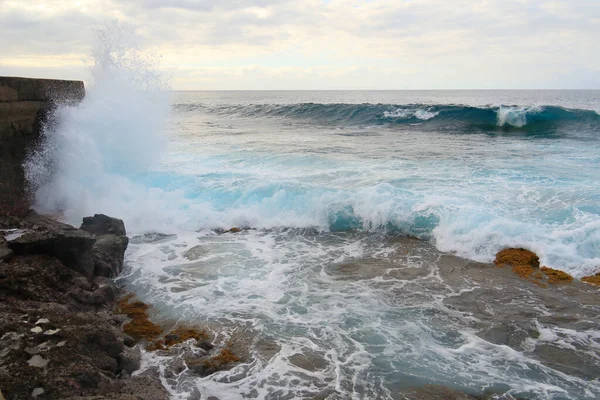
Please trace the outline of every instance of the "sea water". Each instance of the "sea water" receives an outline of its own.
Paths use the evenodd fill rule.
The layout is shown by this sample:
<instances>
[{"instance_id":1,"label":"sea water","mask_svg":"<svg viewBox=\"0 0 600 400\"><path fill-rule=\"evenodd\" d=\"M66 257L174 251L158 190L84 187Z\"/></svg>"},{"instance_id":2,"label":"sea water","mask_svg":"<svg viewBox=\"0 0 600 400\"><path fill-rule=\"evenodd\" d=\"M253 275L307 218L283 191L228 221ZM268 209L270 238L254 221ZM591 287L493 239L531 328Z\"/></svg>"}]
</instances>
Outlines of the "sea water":
<instances>
[{"instance_id":1,"label":"sea water","mask_svg":"<svg viewBox=\"0 0 600 400\"><path fill-rule=\"evenodd\" d=\"M441 253L451 253L470 260L490 262L501 248L516 246L535 250L543 264L580 277L600 270L600 91L170 91L149 64L116 63L111 49L98 54L94 82L80 106L60 108L45 133L45 145L32 155L27 167L29 180L37 189L36 208L43 212L60 212L68 223L79 224L83 216L100 212L124 219L131 240L122 283L155 306L162 318L203 324L224 340L238 335L248 344L249 361L202 379L187 373L164 381L174 397L187 398L195 391L225 399L258 398L310 398L319 395L335 398L394 398L402 388L432 383L480 393L484 388L539 398L595 398L600 392L600 384L554 370L519 351L485 342L469 328L467 316L448 309L442 301L462 290L444 285L439 276ZM388 261L398 250L395 237L419 238L400 264ZM166 361L148 354L144 365L160 365ZM221 233L232 227L245 229L238 233ZM146 71L141 84L137 73Z\"/></svg>"}]
</instances>

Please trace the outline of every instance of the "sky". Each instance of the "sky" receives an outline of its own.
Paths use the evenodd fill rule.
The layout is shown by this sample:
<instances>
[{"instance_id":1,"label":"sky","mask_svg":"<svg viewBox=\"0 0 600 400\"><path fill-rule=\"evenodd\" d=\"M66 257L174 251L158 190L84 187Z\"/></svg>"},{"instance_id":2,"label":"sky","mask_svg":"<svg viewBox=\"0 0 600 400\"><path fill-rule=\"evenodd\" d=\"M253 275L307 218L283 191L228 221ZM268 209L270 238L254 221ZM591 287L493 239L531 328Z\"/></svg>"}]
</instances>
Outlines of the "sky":
<instances>
[{"instance_id":1,"label":"sky","mask_svg":"<svg viewBox=\"0 0 600 400\"><path fill-rule=\"evenodd\" d=\"M94 42L95 28L116 20L132 28L139 48L160 57L160 65L171 76L171 86L178 90L332 89L563 89L600 89L600 0L299 0L293 1L243 0L0 0L0 75L90 80L89 58Z\"/></svg>"}]
</instances>

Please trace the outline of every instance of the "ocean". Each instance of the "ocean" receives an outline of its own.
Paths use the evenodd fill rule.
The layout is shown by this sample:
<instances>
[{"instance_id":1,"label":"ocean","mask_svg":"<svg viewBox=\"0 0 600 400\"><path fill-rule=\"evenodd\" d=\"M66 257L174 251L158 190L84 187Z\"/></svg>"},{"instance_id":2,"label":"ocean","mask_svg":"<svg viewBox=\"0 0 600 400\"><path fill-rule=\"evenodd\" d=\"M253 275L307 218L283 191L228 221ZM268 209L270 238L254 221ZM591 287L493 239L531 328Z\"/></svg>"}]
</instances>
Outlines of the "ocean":
<instances>
[{"instance_id":1,"label":"ocean","mask_svg":"<svg viewBox=\"0 0 600 400\"><path fill-rule=\"evenodd\" d=\"M581 277L599 272L600 256L600 91L170 91L158 85L132 85L129 75L91 86L81 105L60 108L46 131L46 143L28 163L28 179L37 187L36 208L43 212L60 213L65 221L78 225L84 215L103 213L124 219L131 240L121 284L154 306L159 320L196 322L210 329L223 343L234 338L246 344L249 361L201 379L186 371L162 377L174 398L192 398L193 392L225 399L260 398L401 398L406 388L427 384L444 385L464 392L561 399L595 398L600 395L600 383L581 374L547 364L532 352L537 343L561 340L565 348L585 348L588 365L598 364L599 332L596 328L570 331L533 318L505 315L497 318L523 319L537 327L537 338L524 339L523 345L498 344L479 333L478 317L449 306L452 299L474 290L474 284L444 275L453 265L493 261L495 253L506 247L524 247L538 253L542 264ZM172 362L147 352L144 369ZM225 232L235 226L242 232Z\"/></svg>"}]
</instances>

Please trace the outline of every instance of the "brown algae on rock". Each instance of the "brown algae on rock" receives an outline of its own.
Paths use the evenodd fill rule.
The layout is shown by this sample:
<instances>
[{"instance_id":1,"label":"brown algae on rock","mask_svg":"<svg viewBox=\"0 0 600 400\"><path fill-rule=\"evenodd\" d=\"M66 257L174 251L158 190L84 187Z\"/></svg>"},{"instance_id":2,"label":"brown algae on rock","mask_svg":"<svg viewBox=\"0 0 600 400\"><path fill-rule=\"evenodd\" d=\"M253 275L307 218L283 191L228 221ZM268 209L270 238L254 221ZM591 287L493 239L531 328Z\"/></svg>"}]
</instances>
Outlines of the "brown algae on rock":
<instances>
[{"instance_id":1,"label":"brown algae on rock","mask_svg":"<svg viewBox=\"0 0 600 400\"><path fill-rule=\"evenodd\" d=\"M539 261L539 257L533 252L529 250L521 248L507 248L498 252L493 263L500 267L508 265L508 266L527 265L533 268L539 268L540 264Z\"/></svg>"},{"instance_id":2,"label":"brown algae on rock","mask_svg":"<svg viewBox=\"0 0 600 400\"><path fill-rule=\"evenodd\" d=\"M118 310L129 317L131 321L125 324L123 328L124 332L139 341L143 339L148 340L152 340L161 334L163 330L160 326L150 321L148 311L150 307L149 305L140 301L136 301L130 302L134 296L134 294L127 294L118 301Z\"/></svg>"},{"instance_id":3,"label":"brown algae on rock","mask_svg":"<svg viewBox=\"0 0 600 400\"><path fill-rule=\"evenodd\" d=\"M548 283L553 284L566 283L572 281L574 278L569 274L559 270L556 270L545 266L540 269L548 278Z\"/></svg>"},{"instance_id":4,"label":"brown algae on rock","mask_svg":"<svg viewBox=\"0 0 600 400\"><path fill-rule=\"evenodd\" d=\"M219 354L208 359L204 361L204 366L207 370L207 372L211 373L220 370L225 369L232 364L240 361L240 358L233 353L230 348L226 347L227 348L222 349Z\"/></svg>"},{"instance_id":5,"label":"brown algae on rock","mask_svg":"<svg viewBox=\"0 0 600 400\"><path fill-rule=\"evenodd\" d=\"M497 267L511 266L514 273L524 279L528 280L537 285L543 287L547 287L547 284L556 284L567 283L575 279L570 275L562 271L554 269L544 266L540 268L539 257L533 252L529 250L521 248L506 248L497 253L494 262Z\"/></svg>"},{"instance_id":6,"label":"brown algae on rock","mask_svg":"<svg viewBox=\"0 0 600 400\"><path fill-rule=\"evenodd\" d=\"M581 278L581 281L592 284L600 286L600 274L595 274L597 275L589 276L588 276Z\"/></svg>"},{"instance_id":7,"label":"brown algae on rock","mask_svg":"<svg viewBox=\"0 0 600 400\"><path fill-rule=\"evenodd\" d=\"M162 350L166 350L175 345L180 344L192 339L201 342L209 339L209 335L203 330L194 327L186 326L181 326L172 330L161 339L152 341L146 346L146 350L151 351Z\"/></svg>"}]
</instances>

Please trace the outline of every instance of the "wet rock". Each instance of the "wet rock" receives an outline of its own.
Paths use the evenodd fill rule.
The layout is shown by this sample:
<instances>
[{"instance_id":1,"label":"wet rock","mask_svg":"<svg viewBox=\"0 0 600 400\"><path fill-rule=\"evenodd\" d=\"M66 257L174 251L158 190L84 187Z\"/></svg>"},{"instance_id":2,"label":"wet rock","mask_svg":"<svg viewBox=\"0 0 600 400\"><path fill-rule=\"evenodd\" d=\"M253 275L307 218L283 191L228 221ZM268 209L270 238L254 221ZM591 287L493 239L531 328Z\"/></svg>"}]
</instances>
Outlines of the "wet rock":
<instances>
[{"instance_id":1,"label":"wet rock","mask_svg":"<svg viewBox=\"0 0 600 400\"><path fill-rule=\"evenodd\" d=\"M94 276L114 277L120 274L123 268L124 256L125 251L128 245L129 239L125 236L119 236L110 234L112 235L102 235L96 237L96 242L92 249L94 260Z\"/></svg>"},{"instance_id":2,"label":"wet rock","mask_svg":"<svg viewBox=\"0 0 600 400\"><path fill-rule=\"evenodd\" d=\"M139 369L141 365L141 351L137 348L125 348L123 352L119 356L119 367L121 371L130 375L135 371Z\"/></svg>"},{"instance_id":3,"label":"wet rock","mask_svg":"<svg viewBox=\"0 0 600 400\"><path fill-rule=\"evenodd\" d=\"M318 354L310 350L306 350L301 354L295 354L289 357L289 361L294 365L304 369L308 371L313 371L325 369L328 365L327 361L322 357Z\"/></svg>"},{"instance_id":4,"label":"wet rock","mask_svg":"<svg viewBox=\"0 0 600 400\"><path fill-rule=\"evenodd\" d=\"M208 341L207 340L203 340L198 343L198 347L208 352L214 348L214 345Z\"/></svg>"},{"instance_id":5,"label":"wet rock","mask_svg":"<svg viewBox=\"0 0 600 400\"><path fill-rule=\"evenodd\" d=\"M567 280L568 284L561 284L545 287L531 282L518 276L509 268L490 268L490 264L481 264L463 261L449 256L443 256L445 268L440 268L440 275L446 284L456 289L462 288L469 289L456 296L447 297L443 302L449 308L460 311L477 319L470 324L477 330L477 335L487 341L497 344L506 345L556 370L585 379L598 374L596 359L599 353L595 345L595 340L584 332L600 330L600 305L598 305L598 290L575 280ZM522 258L516 257L517 262L529 262L523 266L532 268L544 277L542 283L550 283L551 277L536 266L536 257L529 252L517 252ZM547 332L547 336L541 338L543 329Z\"/></svg>"},{"instance_id":6,"label":"wet rock","mask_svg":"<svg viewBox=\"0 0 600 400\"><path fill-rule=\"evenodd\" d=\"M130 336L126 334L124 334L123 337L124 343L127 347L131 347L135 346L135 339Z\"/></svg>"},{"instance_id":7,"label":"wet rock","mask_svg":"<svg viewBox=\"0 0 600 400\"><path fill-rule=\"evenodd\" d=\"M183 253L183 257L184 257L191 261L194 261L207 254L208 254L209 251L206 246L202 245L192 247Z\"/></svg>"},{"instance_id":8,"label":"wet rock","mask_svg":"<svg viewBox=\"0 0 600 400\"><path fill-rule=\"evenodd\" d=\"M495 264L499 266L504 266L527 265L536 268L540 268L539 257L535 253L529 250L521 248L507 248L498 252L494 261Z\"/></svg>"},{"instance_id":9,"label":"wet rock","mask_svg":"<svg viewBox=\"0 0 600 400\"><path fill-rule=\"evenodd\" d=\"M112 317L113 321L118 325L121 325L128 320L128 316L125 314L114 314Z\"/></svg>"},{"instance_id":10,"label":"wet rock","mask_svg":"<svg viewBox=\"0 0 600 400\"><path fill-rule=\"evenodd\" d=\"M425 386L410 389L403 394L403 398L407 400L480 400L484 397L467 394L445 386L437 385L423 385Z\"/></svg>"},{"instance_id":11,"label":"wet rock","mask_svg":"<svg viewBox=\"0 0 600 400\"><path fill-rule=\"evenodd\" d=\"M204 376L208 375L207 370L205 364L208 359L208 357L200 357L196 358L187 358L185 361L188 368L195 374L199 376Z\"/></svg>"},{"instance_id":12,"label":"wet rock","mask_svg":"<svg viewBox=\"0 0 600 400\"><path fill-rule=\"evenodd\" d=\"M204 368L203 370L203 374L207 375L218 371L230 369L237 363L242 360L228 348L224 348L216 355L207 359L202 364Z\"/></svg>"},{"instance_id":13,"label":"wet rock","mask_svg":"<svg viewBox=\"0 0 600 400\"><path fill-rule=\"evenodd\" d=\"M594 356L582 351L576 352L569 348L564 348L557 344L549 343L536 345L535 352L536 356L546 365L574 376L579 376L589 380L596 379L600 374L600 368Z\"/></svg>"},{"instance_id":14,"label":"wet rock","mask_svg":"<svg viewBox=\"0 0 600 400\"><path fill-rule=\"evenodd\" d=\"M123 221L119 219L110 217L103 214L96 214L92 217L85 217L81 226L81 230L91 233L96 239L92 249L94 264L94 275L104 277L114 277L120 274L123 268L124 254L129 242Z\"/></svg>"},{"instance_id":15,"label":"wet rock","mask_svg":"<svg viewBox=\"0 0 600 400\"><path fill-rule=\"evenodd\" d=\"M257 341L255 347L260 357L267 361L271 359L281 350L281 346L272 338L262 338Z\"/></svg>"},{"instance_id":16,"label":"wet rock","mask_svg":"<svg viewBox=\"0 0 600 400\"><path fill-rule=\"evenodd\" d=\"M120 219L110 217L103 214L96 214L92 217L84 217L80 229L84 230L95 235L109 235L126 236L126 232L124 222Z\"/></svg>"},{"instance_id":17,"label":"wet rock","mask_svg":"<svg viewBox=\"0 0 600 400\"><path fill-rule=\"evenodd\" d=\"M108 304L114 302L116 297L115 289L110 286L106 286L97 289L92 292L82 290L78 288L74 288L69 291L70 296L75 299L79 302L83 304L92 305L96 305L96 306Z\"/></svg>"},{"instance_id":18,"label":"wet rock","mask_svg":"<svg viewBox=\"0 0 600 400\"><path fill-rule=\"evenodd\" d=\"M581 278L581 281L591 284L600 286L600 274L595 274L597 275L589 276L588 276Z\"/></svg>"},{"instance_id":19,"label":"wet rock","mask_svg":"<svg viewBox=\"0 0 600 400\"><path fill-rule=\"evenodd\" d=\"M131 319L123 328L125 333L138 341L143 339L151 341L160 335L163 330L160 326L150 321L148 311L150 306L140 301L133 301L133 294L129 294L118 300L118 312L125 314Z\"/></svg>"}]
</instances>

